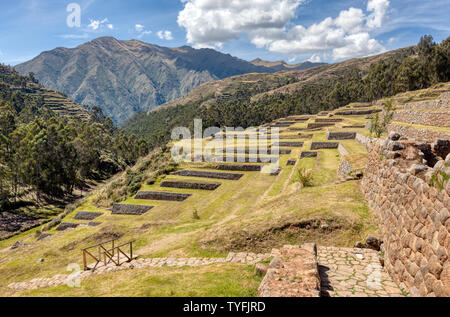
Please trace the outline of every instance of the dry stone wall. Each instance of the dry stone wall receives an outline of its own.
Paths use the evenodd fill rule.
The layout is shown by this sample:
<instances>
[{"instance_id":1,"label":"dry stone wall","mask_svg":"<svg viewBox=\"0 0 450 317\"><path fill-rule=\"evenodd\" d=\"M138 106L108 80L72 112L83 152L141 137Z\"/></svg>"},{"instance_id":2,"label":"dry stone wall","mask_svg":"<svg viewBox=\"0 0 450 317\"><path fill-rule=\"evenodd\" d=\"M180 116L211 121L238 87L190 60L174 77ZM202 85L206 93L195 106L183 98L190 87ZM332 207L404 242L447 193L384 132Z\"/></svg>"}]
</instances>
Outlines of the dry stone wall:
<instances>
[{"instance_id":1,"label":"dry stone wall","mask_svg":"<svg viewBox=\"0 0 450 317\"><path fill-rule=\"evenodd\" d=\"M388 125L388 131L396 132L406 137L410 138L424 141L431 142L436 139L450 139L450 133L448 132L438 130L422 129L418 128L399 125L393 124Z\"/></svg>"},{"instance_id":2,"label":"dry stone wall","mask_svg":"<svg viewBox=\"0 0 450 317\"><path fill-rule=\"evenodd\" d=\"M435 164L434 169L424 165L424 154L420 149L431 149L425 144L418 144L413 141L404 140L397 134L391 132L389 140L375 140L369 155L367 168L361 185L362 190L370 205L377 215L384 239L385 265L387 270L393 279L413 296L450 296L450 264L448 259L450 247L450 196L450 182L446 180L441 188L430 185L430 177L440 171L450 173L449 169L446 164L450 162L450 154L446 159L447 163L442 160Z\"/></svg>"},{"instance_id":3,"label":"dry stone wall","mask_svg":"<svg viewBox=\"0 0 450 317\"><path fill-rule=\"evenodd\" d=\"M423 111L412 111L406 110L408 111L399 111L394 114L393 121L399 122L412 123L422 125L442 127L450 127L449 112L447 111L435 111L431 112Z\"/></svg>"},{"instance_id":4,"label":"dry stone wall","mask_svg":"<svg viewBox=\"0 0 450 317\"><path fill-rule=\"evenodd\" d=\"M273 250L272 252L275 256L272 260L269 268L258 290L259 297L320 297L320 280L318 268L317 253L317 248L315 244L306 244L302 246L285 246L279 250Z\"/></svg>"}]
</instances>

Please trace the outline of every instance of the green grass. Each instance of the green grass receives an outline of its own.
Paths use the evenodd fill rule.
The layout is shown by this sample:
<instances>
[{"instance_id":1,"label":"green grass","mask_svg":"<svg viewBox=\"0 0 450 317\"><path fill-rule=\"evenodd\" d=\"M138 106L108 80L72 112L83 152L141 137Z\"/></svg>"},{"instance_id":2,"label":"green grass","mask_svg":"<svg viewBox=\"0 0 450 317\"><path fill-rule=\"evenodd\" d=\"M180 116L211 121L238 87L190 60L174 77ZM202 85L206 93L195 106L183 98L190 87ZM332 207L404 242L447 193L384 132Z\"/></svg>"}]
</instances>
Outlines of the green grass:
<instances>
[{"instance_id":1,"label":"green grass","mask_svg":"<svg viewBox=\"0 0 450 317\"><path fill-rule=\"evenodd\" d=\"M253 273L254 266L231 264L218 264L195 268L152 268L136 270L124 271L91 277L82 281L80 288L71 288L67 286L61 286L53 288L23 292L18 296L61 297L185 297L256 297L258 287L262 279Z\"/></svg>"},{"instance_id":2,"label":"green grass","mask_svg":"<svg viewBox=\"0 0 450 317\"><path fill-rule=\"evenodd\" d=\"M132 197L126 197L119 203L155 206L149 212L141 216L111 215L109 208L103 208L96 202L99 196L104 197L104 186L98 189L74 212L65 217L64 222L87 223L73 219L77 211L97 211L105 213L95 220L103 223L98 227L81 227L63 232L50 231L54 236L36 243L37 228L0 243L0 288L12 282L28 281L37 277L51 277L56 274L66 273L67 263L81 263L81 249L105 240L112 235L120 235L120 243L136 239L135 252L142 257L225 257L230 250L270 251L272 247L288 243L317 242L322 245L351 246L366 234L377 230L370 212L355 182L335 185L340 157L337 150L320 150L318 158L299 159L301 151L309 151L311 140L306 140L303 148L292 148L291 155L281 155L280 164L282 171L278 177L256 172L239 172L245 175L238 181L207 179L169 175L157 178L155 183L149 185L144 182L140 189L146 190L189 193L193 195L183 202L172 202L145 200L136 200ZM252 267L242 266L217 265L194 269L165 268L122 272L94 278L86 281L81 289L71 289L64 287L22 293L23 296L172 296L255 296L258 281L252 276ZM270 234L266 245L260 246L251 241L230 247L231 241L240 235L244 229L259 231L282 225L286 222L317 218L342 222L340 229L330 233L306 229L295 234L281 233L275 236ZM213 191L167 188L160 188L160 182L165 179L221 183L220 187ZM294 166L285 166L288 159L299 160L297 168L313 169L313 186L297 192L292 183L296 181ZM210 163L181 163L177 168L207 171L215 171ZM364 149L354 141L345 141L347 150L359 153ZM6 250L19 239L30 244L26 249ZM326 140L325 131L314 132L314 140ZM116 191L124 188L119 181L122 175L111 181L118 186L110 186ZM193 219L194 210L198 213L199 219ZM36 263L39 258L44 258L44 263ZM147 178L152 174L144 170ZM303 122L295 126L306 126ZM132 279L133 283L124 283ZM282 132L287 135L291 132Z\"/></svg>"}]
</instances>

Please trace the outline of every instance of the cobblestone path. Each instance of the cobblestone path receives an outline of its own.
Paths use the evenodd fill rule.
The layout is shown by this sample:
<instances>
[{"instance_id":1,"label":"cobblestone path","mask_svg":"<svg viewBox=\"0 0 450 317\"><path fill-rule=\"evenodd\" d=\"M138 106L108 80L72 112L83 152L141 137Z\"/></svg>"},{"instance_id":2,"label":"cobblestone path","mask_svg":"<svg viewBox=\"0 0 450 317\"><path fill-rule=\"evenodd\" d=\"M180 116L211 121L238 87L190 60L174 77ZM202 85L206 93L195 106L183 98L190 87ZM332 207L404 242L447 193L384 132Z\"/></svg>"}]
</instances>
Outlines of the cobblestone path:
<instances>
[{"instance_id":1,"label":"cobblestone path","mask_svg":"<svg viewBox=\"0 0 450 317\"><path fill-rule=\"evenodd\" d=\"M404 296L402 291L392 280L388 274L381 265L378 256L378 252L366 249L360 249L329 247L318 247L318 253L319 271L321 279L322 296L337 297L395 297Z\"/></svg>"}]
</instances>

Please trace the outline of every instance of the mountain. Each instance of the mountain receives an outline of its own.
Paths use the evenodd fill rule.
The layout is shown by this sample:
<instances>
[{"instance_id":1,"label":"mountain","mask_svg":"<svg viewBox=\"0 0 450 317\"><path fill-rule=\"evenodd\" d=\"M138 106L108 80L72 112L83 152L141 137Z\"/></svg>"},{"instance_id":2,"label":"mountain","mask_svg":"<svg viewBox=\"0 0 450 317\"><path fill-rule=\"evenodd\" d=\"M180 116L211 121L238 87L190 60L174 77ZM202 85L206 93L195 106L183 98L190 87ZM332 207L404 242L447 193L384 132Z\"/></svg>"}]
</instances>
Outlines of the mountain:
<instances>
[{"instance_id":1,"label":"mountain","mask_svg":"<svg viewBox=\"0 0 450 317\"><path fill-rule=\"evenodd\" d=\"M283 71L302 70L318 66L325 65L327 65L324 63L315 63L309 62L309 61L293 65L289 64L284 61L277 61L273 62L269 61L265 61L259 58L252 60L251 62L253 65L258 66L266 67L271 69L274 71L278 72Z\"/></svg>"},{"instance_id":2,"label":"mountain","mask_svg":"<svg viewBox=\"0 0 450 317\"><path fill-rule=\"evenodd\" d=\"M242 60L227 54L223 54L211 49L196 49L186 46L175 48L167 48L145 43L137 40L122 41L111 37L102 37L73 48L58 48L42 53L32 60L16 66L16 70L23 74L33 73L44 86L63 92L78 103L86 105L98 105L106 115L112 118L116 123L120 124L138 111L146 111L187 94L195 88L204 83L246 73L272 73L284 70L290 70L287 64L270 66L259 65ZM307 68L316 66L316 64L306 63L297 67Z\"/></svg>"},{"instance_id":3,"label":"mountain","mask_svg":"<svg viewBox=\"0 0 450 317\"><path fill-rule=\"evenodd\" d=\"M402 92L427 88L436 83L449 81L450 77L450 37L440 44L432 43L422 39L418 46L404 48L365 58L352 59L339 63L302 70L286 71L273 74L244 74L204 84L182 97L160 106L147 113L137 113L122 126L125 131L136 134L147 139L152 144L164 144L170 136L173 128L178 126L191 127L194 118L202 118L204 127L246 127L257 126L290 115L312 114L332 110L353 102L370 102ZM265 62L258 60L253 62L260 65Z\"/></svg>"},{"instance_id":4,"label":"mountain","mask_svg":"<svg viewBox=\"0 0 450 317\"><path fill-rule=\"evenodd\" d=\"M0 237L5 228L1 215L4 211L25 212L31 211L40 213L39 208L47 204L60 203L64 204L72 199L78 190L83 191L88 182L102 180L134 164L138 157L148 154L148 145L143 139L139 139L132 135L125 135L120 128L115 127L111 119L104 116L98 106L88 110L69 99L63 94L44 87L37 82L33 75L23 76L11 68L0 64ZM14 215L6 218L6 222L13 221ZM16 231L16 226L5 226L11 228Z\"/></svg>"},{"instance_id":5,"label":"mountain","mask_svg":"<svg viewBox=\"0 0 450 317\"><path fill-rule=\"evenodd\" d=\"M79 119L86 122L92 119L92 114L85 108L71 100L64 94L54 90L45 87L38 83L34 77L21 76L12 68L0 64L0 102L6 102L12 96L21 96L21 98L27 98L30 100L30 104L35 105L35 109L31 109L34 111L51 111L53 114L72 119ZM20 101L15 110L20 113L22 110ZM13 103L12 99L9 103Z\"/></svg>"}]
</instances>

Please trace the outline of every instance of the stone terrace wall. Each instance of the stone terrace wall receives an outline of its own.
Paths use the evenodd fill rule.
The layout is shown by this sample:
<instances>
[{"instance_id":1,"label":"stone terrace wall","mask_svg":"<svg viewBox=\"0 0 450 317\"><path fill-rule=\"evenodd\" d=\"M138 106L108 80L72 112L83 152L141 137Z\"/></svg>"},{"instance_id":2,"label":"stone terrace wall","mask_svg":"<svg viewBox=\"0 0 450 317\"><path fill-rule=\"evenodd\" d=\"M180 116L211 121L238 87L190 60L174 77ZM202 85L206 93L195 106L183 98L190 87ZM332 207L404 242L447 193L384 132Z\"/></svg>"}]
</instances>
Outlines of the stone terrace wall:
<instances>
[{"instance_id":1,"label":"stone terrace wall","mask_svg":"<svg viewBox=\"0 0 450 317\"><path fill-rule=\"evenodd\" d=\"M450 127L450 121L449 117L450 113L447 111L435 111L431 112L421 111L412 111L409 110L405 111L399 111L394 113L393 121L418 124L423 125L442 127Z\"/></svg>"},{"instance_id":2,"label":"stone terrace wall","mask_svg":"<svg viewBox=\"0 0 450 317\"><path fill-rule=\"evenodd\" d=\"M442 131L433 130L425 129L418 129L413 127L409 127L392 124L388 126L388 130L391 131L396 132L406 137L424 141L431 142L438 138L443 139L450 139L450 133Z\"/></svg>"},{"instance_id":3,"label":"stone terrace wall","mask_svg":"<svg viewBox=\"0 0 450 317\"><path fill-rule=\"evenodd\" d=\"M411 147L404 147L407 141L395 142L401 136L397 136L392 140L379 140L374 142L368 160L368 165L361 185L362 190L370 205L377 215L384 236L385 266L390 275L397 283L414 296L450 296L450 265L448 258L450 247L450 239L449 235L450 227L450 185L448 180L441 192L423 180L423 174L431 171L429 169L418 174L417 165L411 166L405 158L411 155ZM402 152L393 152L393 150L402 150Z\"/></svg>"}]
</instances>

